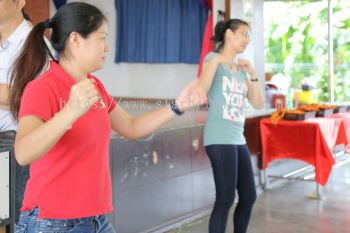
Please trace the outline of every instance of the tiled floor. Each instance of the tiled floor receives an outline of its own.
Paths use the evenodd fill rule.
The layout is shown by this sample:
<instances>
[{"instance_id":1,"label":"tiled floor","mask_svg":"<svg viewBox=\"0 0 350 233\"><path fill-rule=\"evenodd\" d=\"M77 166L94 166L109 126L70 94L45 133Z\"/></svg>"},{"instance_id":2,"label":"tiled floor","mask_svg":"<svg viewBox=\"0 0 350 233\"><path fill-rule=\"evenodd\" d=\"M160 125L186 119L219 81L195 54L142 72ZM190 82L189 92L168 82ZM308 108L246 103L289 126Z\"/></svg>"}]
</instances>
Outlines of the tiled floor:
<instances>
[{"instance_id":1,"label":"tiled floor","mask_svg":"<svg viewBox=\"0 0 350 233\"><path fill-rule=\"evenodd\" d=\"M259 196L254 208L250 226L248 232L251 233L350 233L350 162L342 167L338 168L333 171L328 183L323 189L323 198L320 200L313 200L308 197L315 192L315 184L312 182L290 182L283 186L263 193ZM168 232L170 233L207 233L209 216L204 218L183 226L179 229ZM232 214L232 210L229 220L226 232L233 233Z\"/></svg>"}]
</instances>

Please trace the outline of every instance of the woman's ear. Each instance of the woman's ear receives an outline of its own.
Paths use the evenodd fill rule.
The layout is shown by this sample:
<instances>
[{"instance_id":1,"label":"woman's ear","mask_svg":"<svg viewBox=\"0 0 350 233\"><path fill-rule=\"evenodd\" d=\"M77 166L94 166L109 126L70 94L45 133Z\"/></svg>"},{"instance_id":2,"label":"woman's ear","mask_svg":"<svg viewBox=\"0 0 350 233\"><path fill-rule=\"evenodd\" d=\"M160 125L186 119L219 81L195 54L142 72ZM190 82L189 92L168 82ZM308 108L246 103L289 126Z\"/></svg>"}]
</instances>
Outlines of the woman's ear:
<instances>
[{"instance_id":1,"label":"woman's ear","mask_svg":"<svg viewBox=\"0 0 350 233\"><path fill-rule=\"evenodd\" d=\"M67 41L70 46L71 47L75 48L79 48L80 46L81 41L81 37L77 32L73 32L71 33L70 34L68 40L69 41Z\"/></svg>"},{"instance_id":2,"label":"woman's ear","mask_svg":"<svg viewBox=\"0 0 350 233\"><path fill-rule=\"evenodd\" d=\"M233 35L233 34L232 30L228 29L227 29L225 33L226 40L227 39L231 39Z\"/></svg>"},{"instance_id":3,"label":"woman's ear","mask_svg":"<svg viewBox=\"0 0 350 233\"><path fill-rule=\"evenodd\" d=\"M17 6L16 6L18 11L22 11L22 10L26 4L26 1L24 0L18 0L17 2Z\"/></svg>"}]
</instances>

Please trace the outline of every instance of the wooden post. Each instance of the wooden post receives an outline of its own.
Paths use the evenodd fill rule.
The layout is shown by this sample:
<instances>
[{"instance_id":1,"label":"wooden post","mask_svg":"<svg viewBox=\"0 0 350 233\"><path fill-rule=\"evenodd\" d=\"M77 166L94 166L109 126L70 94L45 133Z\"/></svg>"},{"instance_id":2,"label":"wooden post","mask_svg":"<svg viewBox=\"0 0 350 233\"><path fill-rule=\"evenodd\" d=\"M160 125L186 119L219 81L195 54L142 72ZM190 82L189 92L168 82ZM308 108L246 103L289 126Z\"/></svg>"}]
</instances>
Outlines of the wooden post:
<instances>
[{"instance_id":1,"label":"wooden post","mask_svg":"<svg viewBox=\"0 0 350 233\"><path fill-rule=\"evenodd\" d=\"M29 15L31 23L34 25L47 19L50 18L50 5L49 0L26 0L26 4L24 8L25 13ZM49 31L46 31L45 34L46 37L49 38Z\"/></svg>"},{"instance_id":2,"label":"wooden post","mask_svg":"<svg viewBox=\"0 0 350 233\"><path fill-rule=\"evenodd\" d=\"M50 17L50 7L49 0L27 0L25 5L24 10L29 16L33 25L34 25L47 19Z\"/></svg>"},{"instance_id":3,"label":"wooden post","mask_svg":"<svg viewBox=\"0 0 350 233\"><path fill-rule=\"evenodd\" d=\"M231 0L225 0L225 21L229 20L231 17L230 13L231 7Z\"/></svg>"}]
</instances>

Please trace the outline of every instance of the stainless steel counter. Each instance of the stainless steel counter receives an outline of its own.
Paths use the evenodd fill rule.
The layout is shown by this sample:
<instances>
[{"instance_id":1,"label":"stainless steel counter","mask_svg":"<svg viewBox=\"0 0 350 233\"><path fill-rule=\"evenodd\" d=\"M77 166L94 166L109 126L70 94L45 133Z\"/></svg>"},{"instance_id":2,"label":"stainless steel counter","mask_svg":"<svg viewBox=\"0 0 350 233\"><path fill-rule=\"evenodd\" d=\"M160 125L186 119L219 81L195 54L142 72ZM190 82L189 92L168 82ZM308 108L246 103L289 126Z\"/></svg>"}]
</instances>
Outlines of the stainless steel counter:
<instances>
[{"instance_id":1,"label":"stainless steel counter","mask_svg":"<svg viewBox=\"0 0 350 233\"><path fill-rule=\"evenodd\" d=\"M142 139L131 141L112 133L110 147L110 158L113 192L113 200L116 210L108 217L117 230L126 233L153 232L161 232L169 226L190 217L208 214L215 199L215 189L210 162L206 154L203 144L203 128L207 118L207 111L201 109L189 111L180 117L174 118L154 133ZM259 118L270 114L274 110L262 110L256 111L248 110L246 114L246 125L252 133L249 137L253 139L250 144L254 146L253 151L260 153L259 130ZM154 105L144 105L142 109L133 109L123 108L133 115L138 115L160 106ZM259 159L255 155L252 160L256 177L256 184L260 186L257 166Z\"/></svg>"}]
</instances>

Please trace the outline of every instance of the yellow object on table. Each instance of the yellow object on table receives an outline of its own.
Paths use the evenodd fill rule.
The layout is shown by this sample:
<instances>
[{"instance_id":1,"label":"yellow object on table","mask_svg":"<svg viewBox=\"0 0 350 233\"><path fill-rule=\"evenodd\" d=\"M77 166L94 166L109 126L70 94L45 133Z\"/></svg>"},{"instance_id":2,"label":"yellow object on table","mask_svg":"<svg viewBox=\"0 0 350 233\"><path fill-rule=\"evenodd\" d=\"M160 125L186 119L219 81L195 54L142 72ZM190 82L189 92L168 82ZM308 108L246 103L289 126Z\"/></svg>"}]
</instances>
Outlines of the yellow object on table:
<instances>
[{"instance_id":1,"label":"yellow object on table","mask_svg":"<svg viewBox=\"0 0 350 233\"><path fill-rule=\"evenodd\" d=\"M316 103L318 102L318 98L319 92L316 90L310 90L306 91L300 90L295 90L293 96L294 102L296 102L300 104L307 104Z\"/></svg>"}]
</instances>

